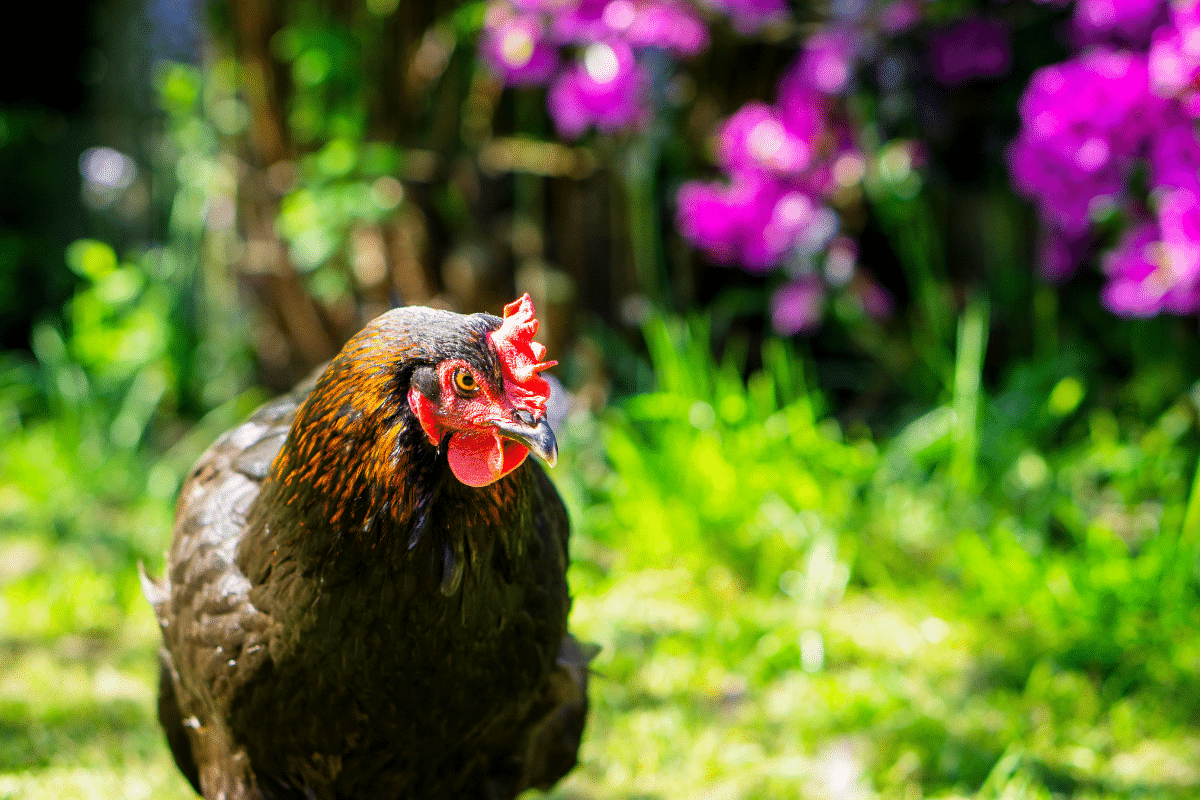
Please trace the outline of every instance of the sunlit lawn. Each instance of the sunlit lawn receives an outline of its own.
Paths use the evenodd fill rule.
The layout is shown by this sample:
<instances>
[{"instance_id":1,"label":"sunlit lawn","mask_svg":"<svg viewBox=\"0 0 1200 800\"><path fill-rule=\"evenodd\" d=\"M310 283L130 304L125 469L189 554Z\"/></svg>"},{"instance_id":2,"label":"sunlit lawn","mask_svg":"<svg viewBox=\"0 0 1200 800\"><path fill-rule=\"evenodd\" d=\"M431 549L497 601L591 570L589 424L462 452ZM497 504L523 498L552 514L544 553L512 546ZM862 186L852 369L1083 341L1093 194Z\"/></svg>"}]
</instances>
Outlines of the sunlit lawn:
<instances>
[{"instance_id":1,"label":"sunlit lawn","mask_svg":"<svg viewBox=\"0 0 1200 800\"><path fill-rule=\"evenodd\" d=\"M1200 730L1168 726L1167 697L1135 697L1102 711L1096 685L1084 676L1039 664L1024 687L1014 684L1023 676L997 674L1005 647L987 626L963 616L952 597L922 591L923 598L890 598L855 590L816 615L788 596L762 601L741 591L726 571L716 565L700 576L684 570L645 570L617 576L602 587L583 586L572 619L577 633L603 646L592 687L594 710L580 768L558 790L555 796L600 798L919 797L928 785L938 797L969 793L972 787L946 788L951 774L986 782L983 797L1042 797L1044 785L1082 797L1190 797L1200 783ZM147 608L138 604L117 628L103 633L4 638L0 685L0 798L184 798L192 792L175 770L153 717L156 631Z\"/></svg>"},{"instance_id":2,"label":"sunlit lawn","mask_svg":"<svg viewBox=\"0 0 1200 800\"><path fill-rule=\"evenodd\" d=\"M174 768L153 718L154 654L156 631L148 614L132 614L129 623L113 636L66 636L53 640L5 639L0 686L0 797L43 798L170 798L191 796L190 788Z\"/></svg>"},{"instance_id":3,"label":"sunlit lawn","mask_svg":"<svg viewBox=\"0 0 1200 800\"><path fill-rule=\"evenodd\" d=\"M921 797L927 786L943 797L974 788L946 786L956 776L992 788L983 797L1041 797L1044 785L1082 797L1189 797L1200 787L1200 732L1194 726L1172 729L1167 699L1147 692L1103 709L1096 684L1083 675L1039 663L1028 677L1004 674L1004 633L967 616L954 597L932 586L913 597L890 597L853 589L818 613L788 595L764 601L742 591L728 571L716 565L701 575L684 569L640 570L593 583L578 574L573 626L581 636L601 644L592 687L593 714L580 768L555 794L562 797L756 798L761 797ZM156 630L147 607L137 603L119 625L106 631L46 637L27 627L21 636L4 636L0 687L0 798L184 798L191 792L174 768L153 717ZM6 564L23 546L11 537L5 544Z\"/></svg>"}]
</instances>

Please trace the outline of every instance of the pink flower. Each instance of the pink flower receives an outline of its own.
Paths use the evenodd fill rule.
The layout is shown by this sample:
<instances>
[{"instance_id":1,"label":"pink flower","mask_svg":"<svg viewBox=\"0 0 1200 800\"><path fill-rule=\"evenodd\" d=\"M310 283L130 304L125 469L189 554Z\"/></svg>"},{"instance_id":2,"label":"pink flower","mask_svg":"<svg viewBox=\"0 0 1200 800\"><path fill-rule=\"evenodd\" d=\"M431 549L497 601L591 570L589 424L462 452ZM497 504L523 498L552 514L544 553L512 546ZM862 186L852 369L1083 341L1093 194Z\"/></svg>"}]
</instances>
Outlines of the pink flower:
<instances>
[{"instance_id":1,"label":"pink flower","mask_svg":"<svg viewBox=\"0 0 1200 800\"><path fill-rule=\"evenodd\" d=\"M782 176L799 174L808 167L813 157L816 134L819 130L820 118L809 121L809 129L796 132L786 126L776 110L763 103L752 102L742 107L722 125L719 131L719 164L728 171L761 170Z\"/></svg>"},{"instance_id":2,"label":"pink flower","mask_svg":"<svg viewBox=\"0 0 1200 800\"><path fill-rule=\"evenodd\" d=\"M489 8L479 46L484 61L509 85L527 86L544 84L553 74L559 63L557 49L546 41L544 28L539 16L516 12L501 3Z\"/></svg>"},{"instance_id":3,"label":"pink flower","mask_svg":"<svg viewBox=\"0 0 1200 800\"><path fill-rule=\"evenodd\" d=\"M1131 228L1104 258L1102 265L1110 280L1102 292L1103 303L1114 313L1122 316L1149 317L1159 313L1192 314L1200 310L1200 197L1188 190L1176 190L1167 195L1159 211L1158 223L1147 220Z\"/></svg>"},{"instance_id":4,"label":"pink flower","mask_svg":"<svg viewBox=\"0 0 1200 800\"><path fill-rule=\"evenodd\" d=\"M778 267L818 263L821 252L829 251L824 263L825 283L817 276L791 281L774 294L770 311L776 330L786 335L813 330L820 325L826 298L825 282L854 295L869 315L888 315L894 304L889 294L858 269L851 240L835 238L840 223L829 199L862 181L867 166L847 126L836 123L833 112L852 75L859 42L847 31L838 28L813 36L781 78L776 105L752 101L733 114L718 130L717 160L728 183L688 182L677 194L677 226L682 235L715 262L736 265L758 273Z\"/></svg>"},{"instance_id":5,"label":"pink flower","mask_svg":"<svg viewBox=\"0 0 1200 800\"><path fill-rule=\"evenodd\" d=\"M900 34L916 26L924 18L924 10L921 0L892 0L881 12L879 17L880 25L886 32L892 35Z\"/></svg>"},{"instance_id":6,"label":"pink flower","mask_svg":"<svg viewBox=\"0 0 1200 800\"><path fill-rule=\"evenodd\" d=\"M1159 28L1154 34L1149 55L1149 79L1153 92L1162 97L1177 97L1191 117L1200 117L1200 23L1200 3L1187 1L1171 4L1171 24Z\"/></svg>"},{"instance_id":7,"label":"pink flower","mask_svg":"<svg viewBox=\"0 0 1200 800\"><path fill-rule=\"evenodd\" d=\"M1200 280L1200 194L1187 189L1178 189L1168 193L1160 204L1158 215L1165 252L1165 265L1168 278L1176 292L1171 299L1176 305L1169 305L1168 310L1177 313L1192 313L1200 308L1200 296L1196 293Z\"/></svg>"},{"instance_id":8,"label":"pink flower","mask_svg":"<svg viewBox=\"0 0 1200 800\"><path fill-rule=\"evenodd\" d=\"M779 262L792 251L808 249L811 229L819 220L817 203L805 192L793 187L779 186L771 187L774 191L773 198L769 193L770 211L766 218L746 232L746 248L743 258L747 266L770 266Z\"/></svg>"},{"instance_id":9,"label":"pink flower","mask_svg":"<svg viewBox=\"0 0 1200 800\"><path fill-rule=\"evenodd\" d=\"M638 7L627 29L626 38L635 47L657 48L669 51L681 56L692 56L704 50L708 44L708 29L689 5L677 2L643 3ZM609 10L620 3L622 7L632 4L627 0L614 0L608 5Z\"/></svg>"},{"instance_id":10,"label":"pink flower","mask_svg":"<svg viewBox=\"0 0 1200 800\"><path fill-rule=\"evenodd\" d=\"M1200 193L1200 143L1194 122L1180 114L1172 115L1156 133L1150 144L1149 161L1151 186L1156 189L1188 189Z\"/></svg>"},{"instance_id":11,"label":"pink flower","mask_svg":"<svg viewBox=\"0 0 1200 800\"><path fill-rule=\"evenodd\" d=\"M1102 265L1109 278L1109 282L1102 291L1102 300L1109 310L1120 316L1147 317L1156 315L1163 309L1165 296L1171 286L1159 277L1159 260L1162 248L1157 225L1151 221L1145 221L1127 231L1115 247L1103 256Z\"/></svg>"},{"instance_id":12,"label":"pink flower","mask_svg":"<svg viewBox=\"0 0 1200 800\"><path fill-rule=\"evenodd\" d=\"M694 181L683 184L677 196L679 230L685 237L717 263L731 264L736 262L753 271L761 271L775 266L789 253L804 243L806 234L818 219L818 204L804 192L761 174L748 172L733 175L728 186Z\"/></svg>"},{"instance_id":13,"label":"pink flower","mask_svg":"<svg viewBox=\"0 0 1200 800\"><path fill-rule=\"evenodd\" d=\"M1077 58L1036 70L1019 103L1022 129L1009 150L1009 165L1015 186L1036 201L1043 219L1073 236L1084 233L1095 210L1118 201L1137 156L1141 155L1167 113L1167 105L1149 91L1147 62L1145 56L1109 50L1094 50Z\"/></svg>"},{"instance_id":14,"label":"pink flower","mask_svg":"<svg viewBox=\"0 0 1200 800\"><path fill-rule=\"evenodd\" d=\"M1120 166L1112 163L1104 149L1108 144L1099 136L1064 155L1057 143L1038 139L1023 129L1008 151L1009 168L1015 187L1030 197L1037 205L1043 220L1071 236L1078 237L1088 229L1094 209L1115 203L1124 188L1124 173ZM1076 159L1081 149L1084 155Z\"/></svg>"},{"instance_id":15,"label":"pink flower","mask_svg":"<svg viewBox=\"0 0 1200 800\"><path fill-rule=\"evenodd\" d=\"M707 0L706 4L730 18L734 28L742 34L753 34L769 24L786 19L789 12L787 0Z\"/></svg>"},{"instance_id":16,"label":"pink flower","mask_svg":"<svg viewBox=\"0 0 1200 800\"><path fill-rule=\"evenodd\" d=\"M1144 49L1156 27L1166 20L1169 3L1165 0L1078 0L1072 22L1076 38L1081 46L1103 43L1114 43Z\"/></svg>"},{"instance_id":17,"label":"pink flower","mask_svg":"<svg viewBox=\"0 0 1200 800\"><path fill-rule=\"evenodd\" d=\"M576 138L592 125L605 132L612 132L632 127L645 121L648 111L644 101L648 80L628 44L616 40L608 42L596 42L588 46L577 63L562 72L550 87L547 99L548 108L560 134L568 138Z\"/></svg>"},{"instance_id":18,"label":"pink flower","mask_svg":"<svg viewBox=\"0 0 1200 800\"><path fill-rule=\"evenodd\" d=\"M784 336L814 332L820 325L824 314L825 298L825 288L816 277L806 277L789 282L775 292L771 300L771 318L773 327L778 334Z\"/></svg>"},{"instance_id":19,"label":"pink flower","mask_svg":"<svg viewBox=\"0 0 1200 800\"><path fill-rule=\"evenodd\" d=\"M710 259L722 264L732 264L738 256L738 249L742 236L743 218L748 199L745 193L735 192L732 187L697 181L689 181L682 185L677 194L677 224L683 236L708 255Z\"/></svg>"},{"instance_id":20,"label":"pink flower","mask_svg":"<svg viewBox=\"0 0 1200 800\"><path fill-rule=\"evenodd\" d=\"M548 109L561 136L574 139L593 126L606 133L628 130L646 122L651 111L648 100L649 81L640 59L647 50L665 51L676 56L693 56L708 46L708 29L693 5L685 0L489 0L479 47L483 61L510 86L550 85L547 97ZM579 53L579 61L562 68L559 51L566 46Z\"/></svg>"},{"instance_id":21,"label":"pink flower","mask_svg":"<svg viewBox=\"0 0 1200 800\"><path fill-rule=\"evenodd\" d=\"M779 90L779 102L782 107L812 105L814 94L835 95L844 91L849 82L857 52L859 37L849 29L838 28L814 33L806 42L799 56L786 71L780 81Z\"/></svg>"},{"instance_id":22,"label":"pink flower","mask_svg":"<svg viewBox=\"0 0 1200 800\"><path fill-rule=\"evenodd\" d=\"M691 6L677 0L581 0L555 14L552 19L553 35L561 42L580 44L619 39L636 48L656 48L669 51L681 56L691 56L703 50L708 44L707 29Z\"/></svg>"}]
</instances>

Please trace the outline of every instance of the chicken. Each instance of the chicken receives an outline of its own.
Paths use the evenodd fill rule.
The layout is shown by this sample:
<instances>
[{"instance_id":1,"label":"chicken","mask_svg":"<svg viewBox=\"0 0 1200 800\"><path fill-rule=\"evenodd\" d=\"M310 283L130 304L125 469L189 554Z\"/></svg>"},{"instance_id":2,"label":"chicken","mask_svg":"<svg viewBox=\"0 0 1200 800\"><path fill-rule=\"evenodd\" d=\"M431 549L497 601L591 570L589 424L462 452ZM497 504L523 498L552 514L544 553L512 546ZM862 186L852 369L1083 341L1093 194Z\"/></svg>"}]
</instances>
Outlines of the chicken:
<instances>
[{"instance_id":1,"label":"chicken","mask_svg":"<svg viewBox=\"0 0 1200 800\"><path fill-rule=\"evenodd\" d=\"M574 766L587 708L585 650L566 632L568 516L555 488L528 452L554 466L558 447L546 418L545 348L532 340L538 325L528 294L505 308L505 319L412 307L392 310L365 326L322 372L221 437L200 459L182 487L165 575L161 582L142 577L163 634L159 713L176 764L206 800L293 798L512 798L528 787L548 788Z\"/></svg>"}]
</instances>

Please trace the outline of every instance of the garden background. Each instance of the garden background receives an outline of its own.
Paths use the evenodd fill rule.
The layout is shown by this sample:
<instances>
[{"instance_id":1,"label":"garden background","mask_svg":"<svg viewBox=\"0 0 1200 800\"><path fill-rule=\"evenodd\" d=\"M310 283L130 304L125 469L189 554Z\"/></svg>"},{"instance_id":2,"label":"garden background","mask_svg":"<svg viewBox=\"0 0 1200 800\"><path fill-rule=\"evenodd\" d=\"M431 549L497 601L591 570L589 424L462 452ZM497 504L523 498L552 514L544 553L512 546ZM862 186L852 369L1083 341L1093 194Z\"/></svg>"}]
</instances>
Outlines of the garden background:
<instances>
[{"instance_id":1,"label":"garden background","mask_svg":"<svg viewBox=\"0 0 1200 800\"><path fill-rule=\"evenodd\" d=\"M1200 429L1200 137L1200 11L1193 0L827 0L502 0L414 3L391 0L81 0L33 7L34 24L6 27L0 114L0 798L188 798L153 718L157 628L138 587L137 564L160 572L181 477L215 436L330 355L367 319L399 303L496 312L521 291L532 294L562 389L554 405L563 458L553 474L573 517L573 630L600 645L581 766L551 794L561 798L1182 798L1200 795Z\"/></svg>"}]
</instances>

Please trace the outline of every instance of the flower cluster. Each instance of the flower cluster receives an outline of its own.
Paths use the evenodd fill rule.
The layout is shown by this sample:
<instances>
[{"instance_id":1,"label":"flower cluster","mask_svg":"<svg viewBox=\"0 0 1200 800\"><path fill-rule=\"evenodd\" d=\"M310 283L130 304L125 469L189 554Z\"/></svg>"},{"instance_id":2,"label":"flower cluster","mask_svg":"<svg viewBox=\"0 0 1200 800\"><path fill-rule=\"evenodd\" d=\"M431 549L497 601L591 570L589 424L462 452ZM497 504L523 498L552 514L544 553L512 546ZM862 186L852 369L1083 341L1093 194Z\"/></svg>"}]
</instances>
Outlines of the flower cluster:
<instances>
[{"instance_id":1,"label":"flower cluster","mask_svg":"<svg viewBox=\"0 0 1200 800\"><path fill-rule=\"evenodd\" d=\"M1149 53L1149 67L1152 87L1159 96L1176 96L1189 117L1200 118L1200 2L1182 2L1172 8L1171 24L1160 28L1154 34Z\"/></svg>"},{"instance_id":2,"label":"flower cluster","mask_svg":"<svg viewBox=\"0 0 1200 800\"><path fill-rule=\"evenodd\" d=\"M1034 74L1019 106L1022 128L1008 155L1015 186L1035 201L1045 229L1039 264L1045 277L1056 280L1069 276L1086 253L1093 220L1113 212L1124 212L1132 221L1119 242L1101 258L1107 281L1102 300L1115 314L1146 317L1163 312L1182 314L1200 312L1200 138L1195 127L1200 110L1196 89L1200 63L1200 15L1197 0L1184 0L1167 9L1165 3L1082 0L1076 7L1075 30L1084 31L1082 19L1089 21L1092 38L1144 43L1142 49L1096 46L1067 61L1043 68ZM1148 192L1134 191L1134 177L1144 173ZM1161 17L1167 20L1148 36L1146 28Z\"/></svg>"},{"instance_id":3,"label":"flower cluster","mask_svg":"<svg viewBox=\"0 0 1200 800\"><path fill-rule=\"evenodd\" d=\"M1072 236L1086 232L1093 212L1103 205L1113 206L1122 192L1134 161L1144 150L1150 133L1163 114L1156 97L1150 92L1146 59L1133 53L1098 49L1072 60L1046 67L1034 74L1018 106L1023 127L1010 152L1010 166L1016 187L1037 199L1045 221Z\"/></svg>"},{"instance_id":4,"label":"flower cluster","mask_svg":"<svg viewBox=\"0 0 1200 800\"><path fill-rule=\"evenodd\" d=\"M708 31L695 6L683 0L495 0L487 8L480 44L481 56L496 74L511 86L548 85L547 106L560 135L575 139L591 127L609 133L638 127L649 117L650 76L645 63L647 52L665 52L678 57L691 57L708 46ZM785 0L721 0L712 4L716 10L728 14L740 29L752 30L787 12Z\"/></svg>"},{"instance_id":5,"label":"flower cluster","mask_svg":"<svg viewBox=\"0 0 1200 800\"><path fill-rule=\"evenodd\" d=\"M1077 44L1084 46L1104 44L1120 45L1144 49L1155 29L1167 21L1168 13L1168 0L1078 0L1072 20L1073 31Z\"/></svg>"},{"instance_id":6,"label":"flower cluster","mask_svg":"<svg viewBox=\"0 0 1200 800\"><path fill-rule=\"evenodd\" d=\"M703 4L716 11L729 17L735 29L744 34L754 33L766 25L788 19L788 5L786 0L706 0Z\"/></svg>"},{"instance_id":7,"label":"flower cluster","mask_svg":"<svg viewBox=\"0 0 1200 800\"><path fill-rule=\"evenodd\" d=\"M1101 45L1145 49L1156 29L1168 22L1170 10L1170 0L1076 0L1069 31L1076 47L1080 49ZM1067 6L1072 0L1033 0L1044 5Z\"/></svg>"},{"instance_id":8,"label":"flower cluster","mask_svg":"<svg viewBox=\"0 0 1200 800\"><path fill-rule=\"evenodd\" d=\"M683 184L677 196L679 229L684 236L714 261L762 271L783 267L791 277L772 298L772 320L777 331L784 335L813 330L821 323L828 287L848 287L868 314L888 313L892 304L886 292L856 267L857 249L851 240L837 236L838 217L828 202L836 193L861 181L865 162L845 128L836 121L837 95L845 90L850 79L857 41L848 30L832 29L812 36L781 80L775 105L753 102L741 108L718 129L716 159L727 180L718 184L694 181ZM820 276L813 268L815 258L824 253L824 271Z\"/></svg>"}]
</instances>

